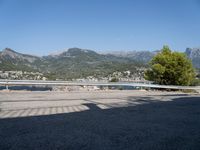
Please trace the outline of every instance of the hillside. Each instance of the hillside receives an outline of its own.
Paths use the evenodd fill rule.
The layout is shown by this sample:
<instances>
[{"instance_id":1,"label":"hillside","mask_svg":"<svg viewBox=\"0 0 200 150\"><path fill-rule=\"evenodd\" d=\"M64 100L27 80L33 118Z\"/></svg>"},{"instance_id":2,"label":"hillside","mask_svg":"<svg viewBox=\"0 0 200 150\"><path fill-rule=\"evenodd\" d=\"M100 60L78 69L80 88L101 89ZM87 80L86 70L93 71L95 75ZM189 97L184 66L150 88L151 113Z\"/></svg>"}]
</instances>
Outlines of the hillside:
<instances>
[{"instance_id":1,"label":"hillside","mask_svg":"<svg viewBox=\"0 0 200 150\"><path fill-rule=\"evenodd\" d=\"M116 71L121 71L121 72L129 70L133 73L137 71L137 67L138 68L146 66L133 60L128 58L119 57L111 55L107 55L99 54L91 50L88 50L76 48L71 48L59 54L55 55L50 55L41 57L37 57L29 55L21 54L12 50L7 48L0 53L0 70L11 70L34 71L38 71L46 75L50 79L69 79L84 78L88 76L100 77L104 77L109 75Z\"/></svg>"}]
</instances>

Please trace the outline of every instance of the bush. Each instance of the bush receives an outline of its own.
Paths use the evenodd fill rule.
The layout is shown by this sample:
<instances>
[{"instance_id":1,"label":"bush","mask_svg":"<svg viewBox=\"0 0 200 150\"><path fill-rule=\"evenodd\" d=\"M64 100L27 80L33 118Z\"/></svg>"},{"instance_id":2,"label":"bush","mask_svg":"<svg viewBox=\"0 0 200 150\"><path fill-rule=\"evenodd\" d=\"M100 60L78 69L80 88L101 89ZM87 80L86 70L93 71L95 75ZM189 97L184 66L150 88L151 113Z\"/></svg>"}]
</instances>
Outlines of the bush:
<instances>
[{"instance_id":1,"label":"bush","mask_svg":"<svg viewBox=\"0 0 200 150\"><path fill-rule=\"evenodd\" d=\"M119 82L119 79L115 77L111 79L110 82Z\"/></svg>"}]
</instances>

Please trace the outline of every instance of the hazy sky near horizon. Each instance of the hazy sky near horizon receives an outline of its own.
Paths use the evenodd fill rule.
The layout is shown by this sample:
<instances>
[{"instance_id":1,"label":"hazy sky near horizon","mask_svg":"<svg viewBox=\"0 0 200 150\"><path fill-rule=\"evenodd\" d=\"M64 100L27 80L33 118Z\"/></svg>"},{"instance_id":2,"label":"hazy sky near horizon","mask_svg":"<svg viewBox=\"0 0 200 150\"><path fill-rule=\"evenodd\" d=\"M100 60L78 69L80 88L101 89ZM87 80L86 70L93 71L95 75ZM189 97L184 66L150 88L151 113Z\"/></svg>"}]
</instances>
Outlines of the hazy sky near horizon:
<instances>
[{"instance_id":1,"label":"hazy sky near horizon","mask_svg":"<svg viewBox=\"0 0 200 150\"><path fill-rule=\"evenodd\" d=\"M46 55L54 51L66 49L72 47L77 47L101 51L132 50L156 50L161 48L165 44L169 45L172 49L177 50L184 51L186 47L200 47L200 0L0 0L0 49L7 47L11 48L19 52L38 55Z\"/></svg>"}]
</instances>

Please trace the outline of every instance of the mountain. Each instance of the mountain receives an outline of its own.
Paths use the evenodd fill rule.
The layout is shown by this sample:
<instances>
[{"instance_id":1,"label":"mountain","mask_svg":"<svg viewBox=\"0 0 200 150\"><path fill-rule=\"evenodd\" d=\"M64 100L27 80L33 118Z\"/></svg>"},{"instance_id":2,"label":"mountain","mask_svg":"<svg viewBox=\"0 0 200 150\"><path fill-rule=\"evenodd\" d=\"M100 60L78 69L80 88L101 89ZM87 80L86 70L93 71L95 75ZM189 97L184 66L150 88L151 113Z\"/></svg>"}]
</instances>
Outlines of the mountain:
<instances>
[{"instance_id":1,"label":"mountain","mask_svg":"<svg viewBox=\"0 0 200 150\"><path fill-rule=\"evenodd\" d=\"M200 48L187 48L185 52L189 59L190 58L191 59L193 64L195 67L200 69Z\"/></svg>"},{"instance_id":2,"label":"mountain","mask_svg":"<svg viewBox=\"0 0 200 150\"><path fill-rule=\"evenodd\" d=\"M37 68L33 67L33 63L37 60L41 59L40 58L35 56L24 54L19 53L9 48L5 48L1 53L0 51L0 70L14 70L31 71L36 71L36 69Z\"/></svg>"},{"instance_id":3,"label":"mountain","mask_svg":"<svg viewBox=\"0 0 200 150\"><path fill-rule=\"evenodd\" d=\"M49 55L43 58L45 58L49 59L47 58L53 59L51 58L62 59L64 58L68 59L67 58L71 60L74 59L79 59L87 61L98 60L103 56L99 54L94 51L85 49L75 48L69 48L69 49L57 54L51 55Z\"/></svg>"}]
</instances>

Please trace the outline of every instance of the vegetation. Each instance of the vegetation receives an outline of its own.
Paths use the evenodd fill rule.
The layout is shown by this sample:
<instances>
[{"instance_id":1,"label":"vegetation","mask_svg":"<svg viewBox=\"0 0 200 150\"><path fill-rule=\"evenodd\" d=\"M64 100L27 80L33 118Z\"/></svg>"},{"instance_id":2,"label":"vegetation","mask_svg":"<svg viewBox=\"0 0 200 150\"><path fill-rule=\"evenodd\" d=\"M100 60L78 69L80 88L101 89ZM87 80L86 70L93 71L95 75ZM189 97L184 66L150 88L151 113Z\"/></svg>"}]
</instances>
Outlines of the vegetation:
<instances>
[{"instance_id":1,"label":"vegetation","mask_svg":"<svg viewBox=\"0 0 200 150\"><path fill-rule=\"evenodd\" d=\"M168 46L164 46L160 53L159 53L155 56L153 58L150 62L150 69L148 69L145 73L145 78L148 80L153 81L158 84L165 85L190 85L194 82L195 76L195 71L192 65L192 63L187 57L184 53L176 52L172 52Z\"/></svg>"},{"instance_id":2,"label":"vegetation","mask_svg":"<svg viewBox=\"0 0 200 150\"><path fill-rule=\"evenodd\" d=\"M196 86L200 86L200 79L199 78L195 78L197 79L194 79L191 85Z\"/></svg>"},{"instance_id":3,"label":"vegetation","mask_svg":"<svg viewBox=\"0 0 200 150\"><path fill-rule=\"evenodd\" d=\"M38 70L33 68L34 67L31 67L22 62L16 62L18 63L9 61L3 61L5 62L1 62L0 65L0 70L3 71L23 71L34 72L38 72Z\"/></svg>"},{"instance_id":4,"label":"vegetation","mask_svg":"<svg viewBox=\"0 0 200 150\"><path fill-rule=\"evenodd\" d=\"M119 79L115 77L111 79L110 82L118 82L119 80Z\"/></svg>"}]
</instances>

